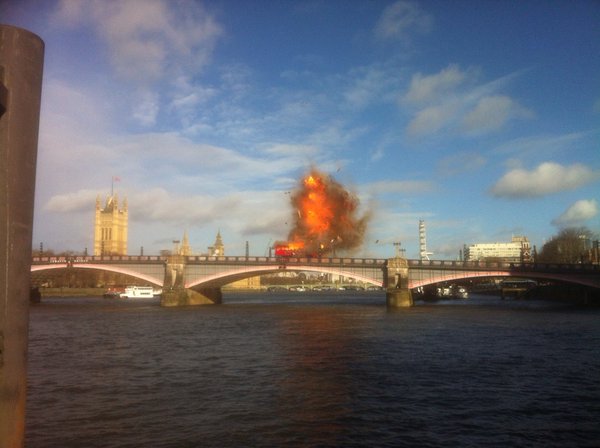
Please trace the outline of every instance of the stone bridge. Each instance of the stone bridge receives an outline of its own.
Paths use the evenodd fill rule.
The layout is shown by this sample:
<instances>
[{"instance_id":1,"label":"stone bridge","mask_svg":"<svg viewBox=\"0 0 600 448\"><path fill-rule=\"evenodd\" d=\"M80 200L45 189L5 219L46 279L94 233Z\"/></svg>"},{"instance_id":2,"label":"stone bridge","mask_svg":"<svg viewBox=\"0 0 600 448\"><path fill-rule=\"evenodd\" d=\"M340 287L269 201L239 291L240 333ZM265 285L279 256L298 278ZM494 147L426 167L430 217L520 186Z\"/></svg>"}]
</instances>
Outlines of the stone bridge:
<instances>
[{"instance_id":1,"label":"stone bridge","mask_svg":"<svg viewBox=\"0 0 600 448\"><path fill-rule=\"evenodd\" d=\"M58 269L95 269L125 274L163 288L162 304L166 306L221 302L221 287L234 281L254 276L285 271L306 272L316 272L342 276L357 281L386 288L389 305L402 306L412 304L411 290L433 284L482 277L515 277L558 281L583 285L592 288L600 288L600 266L585 264L550 264L483 262L470 262L439 260L425 261L400 258L384 259L340 257L314 258L248 257L244 256L168 256L74 256L70 257L33 257L31 272Z\"/></svg>"}]
</instances>

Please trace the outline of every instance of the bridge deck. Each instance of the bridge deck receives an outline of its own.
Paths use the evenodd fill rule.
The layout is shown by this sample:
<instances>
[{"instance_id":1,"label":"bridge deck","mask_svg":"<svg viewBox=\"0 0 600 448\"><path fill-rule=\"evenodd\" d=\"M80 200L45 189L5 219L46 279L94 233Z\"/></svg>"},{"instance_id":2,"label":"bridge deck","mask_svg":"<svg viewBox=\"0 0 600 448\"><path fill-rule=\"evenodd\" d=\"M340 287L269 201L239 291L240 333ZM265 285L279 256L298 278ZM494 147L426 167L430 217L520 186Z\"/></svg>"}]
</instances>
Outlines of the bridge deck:
<instances>
[{"instance_id":1,"label":"bridge deck","mask_svg":"<svg viewBox=\"0 0 600 448\"><path fill-rule=\"evenodd\" d=\"M346 276L375 284L382 284L388 260L375 258L331 257L324 258L310 257L302 257L202 256L181 257L181 262L185 267L185 285L199 285L204 282L216 283L249 277L279 270L302 271L317 271ZM556 280L581 284L600 289L600 266L596 264L552 264L456 261L452 260L412 260L407 260L409 271L409 287L414 288L429 284L475 277L496 276L507 276ZM74 267L78 268L101 269L128 274L162 285L167 264L172 258L165 256L85 256L33 257L31 271Z\"/></svg>"},{"instance_id":2,"label":"bridge deck","mask_svg":"<svg viewBox=\"0 0 600 448\"><path fill-rule=\"evenodd\" d=\"M545 271L554 270L574 272L591 272L600 273L600 265L585 263L570 264L550 263L526 263L447 260L430 260L408 259L408 266L415 268L469 269L476 270L508 270ZM208 262L217 264L235 262L242 263L307 264L329 264L371 265L384 266L388 259L357 257L276 257L254 256L184 256L185 262L191 264ZM168 256L142 255L121 255L87 256L32 256L32 265L63 263L77 264L82 263L165 263L169 258Z\"/></svg>"}]
</instances>

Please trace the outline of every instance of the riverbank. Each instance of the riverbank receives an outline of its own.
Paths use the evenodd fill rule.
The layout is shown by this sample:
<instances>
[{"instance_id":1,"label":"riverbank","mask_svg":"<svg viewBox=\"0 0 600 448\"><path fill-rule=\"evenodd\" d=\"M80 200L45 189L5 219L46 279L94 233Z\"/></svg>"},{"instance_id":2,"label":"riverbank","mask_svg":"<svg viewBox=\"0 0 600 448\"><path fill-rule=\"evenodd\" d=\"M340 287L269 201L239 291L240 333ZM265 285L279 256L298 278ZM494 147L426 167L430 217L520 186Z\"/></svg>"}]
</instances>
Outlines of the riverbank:
<instances>
[{"instance_id":1,"label":"riverbank","mask_svg":"<svg viewBox=\"0 0 600 448\"><path fill-rule=\"evenodd\" d=\"M584 288L572 285L554 285L550 286L541 286L533 289L521 298L524 299L541 299L554 301L575 302L582 303L588 305L600 306L600 291L588 289L586 293ZM55 288L40 288L41 298L50 297L102 297L106 290L105 288L80 288L59 287ZM265 292L265 289L235 289L226 287L222 289L225 293L244 292L250 293ZM493 296L500 295L500 291L475 291L476 294Z\"/></svg>"},{"instance_id":2,"label":"riverbank","mask_svg":"<svg viewBox=\"0 0 600 448\"><path fill-rule=\"evenodd\" d=\"M59 287L57 288L40 288L39 290L42 298L47 297L102 297L105 291L105 288L79 288Z\"/></svg>"}]
</instances>

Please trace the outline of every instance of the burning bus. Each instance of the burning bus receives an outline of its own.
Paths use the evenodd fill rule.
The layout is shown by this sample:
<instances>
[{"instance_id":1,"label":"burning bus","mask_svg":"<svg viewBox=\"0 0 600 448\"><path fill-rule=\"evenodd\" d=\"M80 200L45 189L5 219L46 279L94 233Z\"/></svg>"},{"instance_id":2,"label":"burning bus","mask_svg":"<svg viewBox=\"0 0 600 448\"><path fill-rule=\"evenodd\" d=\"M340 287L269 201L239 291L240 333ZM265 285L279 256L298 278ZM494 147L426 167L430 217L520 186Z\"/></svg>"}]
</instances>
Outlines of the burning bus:
<instances>
[{"instance_id":1,"label":"burning bus","mask_svg":"<svg viewBox=\"0 0 600 448\"><path fill-rule=\"evenodd\" d=\"M326 254L325 245L321 243L317 245L311 245L307 248L303 242L299 241L276 241L273 246L275 257L282 257L286 258L295 257L320 257Z\"/></svg>"},{"instance_id":2,"label":"burning bus","mask_svg":"<svg viewBox=\"0 0 600 448\"><path fill-rule=\"evenodd\" d=\"M294 242L278 241L273 245L275 256L278 257L300 257L304 256L304 246L301 242L296 243Z\"/></svg>"}]
</instances>

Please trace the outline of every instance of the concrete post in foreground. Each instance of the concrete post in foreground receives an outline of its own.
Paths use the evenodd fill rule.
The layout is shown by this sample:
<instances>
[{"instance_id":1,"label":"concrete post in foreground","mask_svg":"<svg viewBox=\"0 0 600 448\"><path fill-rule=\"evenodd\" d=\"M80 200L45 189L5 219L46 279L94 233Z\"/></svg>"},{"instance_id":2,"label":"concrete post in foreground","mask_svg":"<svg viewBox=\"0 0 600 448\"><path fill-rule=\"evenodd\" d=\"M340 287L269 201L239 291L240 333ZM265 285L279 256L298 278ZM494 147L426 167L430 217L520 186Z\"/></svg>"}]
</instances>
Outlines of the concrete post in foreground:
<instances>
[{"instance_id":1,"label":"concrete post in foreground","mask_svg":"<svg viewBox=\"0 0 600 448\"><path fill-rule=\"evenodd\" d=\"M38 135L44 49L44 43L39 37L28 31L10 26L0 25L0 446L4 448L24 447L28 332L33 213Z\"/></svg>"},{"instance_id":2,"label":"concrete post in foreground","mask_svg":"<svg viewBox=\"0 0 600 448\"><path fill-rule=\"evenodd\" d=\"M405 258L397 257L396 258L388 259L385 268L384 277L386 293L386 303L388 307L410 307L414 305L411 292L408 286L409 275L408 262Z\"/></svg>"}]
</instances>

